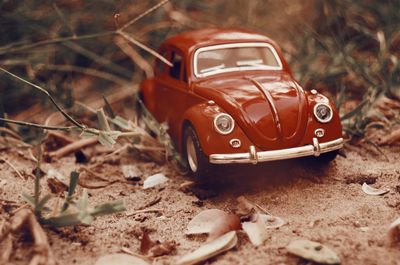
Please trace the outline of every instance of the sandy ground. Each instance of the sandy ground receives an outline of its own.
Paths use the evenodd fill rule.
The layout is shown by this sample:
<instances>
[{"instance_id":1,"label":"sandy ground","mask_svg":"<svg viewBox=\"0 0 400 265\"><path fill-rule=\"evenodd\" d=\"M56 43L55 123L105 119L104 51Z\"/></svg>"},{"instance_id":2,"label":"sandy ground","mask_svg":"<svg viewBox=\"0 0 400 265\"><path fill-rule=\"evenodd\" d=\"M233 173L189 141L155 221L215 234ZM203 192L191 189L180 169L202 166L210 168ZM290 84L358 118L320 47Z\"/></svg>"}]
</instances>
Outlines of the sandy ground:
<instances>
[{"instance_id":1,"label":"sandy ground","mask_svg":"<svg viewBox=\"0 0 400 265\"><path fill-rule=\"evenodd\" d=\"M141 161L130 155L125 155L116 160L113 165L106 165L103 169L102 175L111 179L122 180L105 188L89 190L91 204L120 198L125 201L127 212L98 218L89 226L81 226L58 229L46 229L53 250L59 264L93 264L99 256L110 253L120 252L123 247L139 254L140 241L138 237L142 228L149 229L151 240L170 241L177 242L176 251L168 255L156 258L156 264L173 264L177 257L195 249L204 243L206 237L189 237L184 235L184 231L189 221L198 213L205 209L216 208L232 212L236 205L236 198L241 195L265 208L274 215L282 218L288 223L277 229L271 230L269 237L261 247L254 247L243 232L238 232L239 242L235 249L209 260L206 264L307 264L307 262L287 253L285 248L292 240L302 238L318 241L332 248L340 257L343 264L400 264L400 247L389 247L387 243L387 229L389 224L400 216L400 149L396 147L383 150L387 158L375 156L354 147L346 150L347 158L339 157L328 166L324 167L309 160L294 160L257 166L221 167L215 175L216 182L202 188L195 188L190 192L179 190L180 185L190 179L180 175L169 165L160 166L152 162ZM33 193L33 178L25 180L18 177L6 163L0 163L0 202L3 200L0 210L0 218L9 217L9 212L15 209L3 201L8 199L22 205L21 192ZM20 234L14 240L16 248L12 256L12 264L27 264L31 253L30 239ZM34 167L34 163L24 158L16 149L11 148L0 151L0 157L8 159L21 171L30 172ZM70 170L79 168L72 156L50 164L43 164L43 170L55 169L67 176ZM141 189L145 177L160 172L164 173L170 180L165 186L148 190ZM143 178L139 181L125 182L119 167L129 164L136 164L143 172ZM390 192L382 196L367 196L361 189L361 184L365 181L376 187L389 187ZM143 213L130 216L126 214L140 208L149 209L160 209L155 213ZM155 201L159 196L160 200L153 205L146 207L150 202ZM41 182L46 189L42 193L49 192L45 181Z\"/></svg>"}]
</instances>

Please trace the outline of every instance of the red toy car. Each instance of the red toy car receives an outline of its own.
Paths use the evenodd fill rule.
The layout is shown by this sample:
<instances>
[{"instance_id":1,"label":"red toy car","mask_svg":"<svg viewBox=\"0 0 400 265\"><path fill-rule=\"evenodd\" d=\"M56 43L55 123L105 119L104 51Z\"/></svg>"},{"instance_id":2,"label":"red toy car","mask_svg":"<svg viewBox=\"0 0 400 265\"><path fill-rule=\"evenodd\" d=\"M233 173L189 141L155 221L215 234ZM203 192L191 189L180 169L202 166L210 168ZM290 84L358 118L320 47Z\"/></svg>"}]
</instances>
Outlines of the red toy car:
<instances>
[{"instance_id":1,"label":"red toy car","mask_svg":"<svg viewBox=\"0 0 400 265\"><path fill-rule=\"evenodd\" d=\"M264 35L244 30L205 29L180 34L165 41L158 52L172 63L171 67L159 60L155 63L155 77L144 80L141 85L139 95L143 103L159 122L167 122L169 126L168 132L185 158L191 173L198 176L207 173L210 164L254 163L308 156L319 156L328 161L333 160L343 144L341 121L334 105L329 99L313 90L307 92L296 82L276 43Z\"/></svg>"}]
</instances>

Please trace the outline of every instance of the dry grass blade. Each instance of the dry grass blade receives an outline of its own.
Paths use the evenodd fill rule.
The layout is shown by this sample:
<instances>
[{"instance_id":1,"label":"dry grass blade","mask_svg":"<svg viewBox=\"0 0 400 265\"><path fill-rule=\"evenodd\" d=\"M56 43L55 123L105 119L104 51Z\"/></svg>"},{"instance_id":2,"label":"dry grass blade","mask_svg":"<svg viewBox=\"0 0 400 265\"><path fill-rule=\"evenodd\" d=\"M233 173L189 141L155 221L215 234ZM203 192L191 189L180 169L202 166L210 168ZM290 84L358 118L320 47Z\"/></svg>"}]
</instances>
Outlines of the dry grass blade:
<instances>
[{"instance_id":1,"label":"dry grass blade","mask_svg":"<svg viewBox=\"0 0 400 265\"><path fill-rule=\"evenodd\" d=\"M1 158L0 159L0 163L1 161L5 163L9 166L9 167L13 169L14 171L18 176L19 177L23 180L25 180L21 173L19 171L12 163L5 159Z\"/></svg>"}]
</instances>

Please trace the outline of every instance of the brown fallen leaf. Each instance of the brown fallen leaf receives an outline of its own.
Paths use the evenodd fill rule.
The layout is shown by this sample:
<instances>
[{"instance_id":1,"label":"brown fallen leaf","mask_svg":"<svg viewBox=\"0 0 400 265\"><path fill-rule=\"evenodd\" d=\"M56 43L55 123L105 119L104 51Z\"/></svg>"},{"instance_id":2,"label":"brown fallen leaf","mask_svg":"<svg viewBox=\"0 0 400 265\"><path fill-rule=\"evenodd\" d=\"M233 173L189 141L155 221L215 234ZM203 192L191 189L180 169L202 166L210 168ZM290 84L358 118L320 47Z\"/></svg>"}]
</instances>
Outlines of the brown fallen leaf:
<instances>
[{"instance_id":1,"label":"brown fallen leaf","mask_svg":"<svg viewBox=\"0 0 400 265\"><path fill-rule=\"evenodd\" d=\"M390 245L392 246L400 242L400 218L399 216L394 222L390 224L388 231L388 236Z\"/></svg>"},{"instance_id":2,"label":"brown fallen leaf","mask_svg":"<svg viewBox=\"0 0 400 265\"><path fill-rule=\"evenodd\" d=\"M400 129L399 129L392 131L390 134L382 138L379 143L381 145L390 145L396 142L400 141Z\"/></svg>"},{"instance_id":3,"label":"brown fallen leaf","mask_svg":"<svg viewBox=\"0 0 400 265\"><path fill-rule=\"evenodd\" d=\"M327 247L317 242L306 240L295 240L290 243L287 247L288 252L295 255L311 261L322 264L340 264L340 259L334 251Z\"/></svg>"},{"instance_id":4,"label":"brown fallen leaf","mask_svg":"<svg viewBox=\"0 0 400 265\"><path fill-rule=\"evenodd\" d=\"M224 252L229 250L236 246L237 242L237 238L236 231L231 231L208 243L202 246L193 252L185 255L178 260L175 264L180 265L190 265L199 263L217 255Z\"/></svg>"},{"instance_id":5,"label":"brown fallen leaf","mask_svg":"<svg viewBox=\"0 0 400 265\"><path fill-rule=\"evenodd\" d=\"M175 241L168 241L164 242L157 242L157 244L150 249L151 256L153 257L157 257L165 255L169 255L173 253L176 249L176 245L177 245Z\"/></svg>"},{"instance_id":6,"label":"brown fallen leaf","mask_svg":"<svg viewBox=\"0 0 400 265\"><path fill-rule=\"evenodd\" d=\"M142 229L142 234L140 247L140 251L141 253L146 255L152 246L153 247L155 244L155 242L154 242L150 239L148 231L145 230L147 229Z\"/></svg>"},{"instance_id":7,"label":"brown fallen leaf","mask_svg":"<svg viewBox=\"0 0 400 265\"><path fill-rule=\"evenodd\" d=\"M57 194L65 192L68 190L68 186L62 182L55 178L48 178L47 180L47 184L52 193L56 193Z\"/></svg>"},{"instance_id":8,"label":"brown fallen leaf","mask_svg":"<svg viewBox=\"0 0 400 265\"><path fill-rule=\"evenodd\" d=\"M256 213L252 215L250 222L243 222L242 225L243 230L245 231L249 238L251 243L256 246L262 245L265 240L267 239L268 235L267 229L277 228L285 224L285 221L278 217L273 216L264 214Z\"/></svg>"},{"instance_id":9,"label":"brown fallen leaf","mask_svg":"<svg viewBox=\"0 0 400 265\"><path fill-rule=\"evenodd\" d=\"M95 265L108 265L112 264L125 265L148 265L152 264L136 256L132 256L127 254L118 253L116 254L111 254L100 257L95 263Z\"/></svg>"},{"instance_id":10,"label":"brown fallen leaf","mask_svg":"<svg viewBox=\"0 0 400 265\"><path fill-rule=\"evenodd\" d=\"M209 239L207 240L212 240L228 232L241 229L240 218L236 215L227 213L221 210L215 209L209 209L201 212L192 219L187 226L186 235L201 234L209 234Z\"/></svg>"}]
</instances>

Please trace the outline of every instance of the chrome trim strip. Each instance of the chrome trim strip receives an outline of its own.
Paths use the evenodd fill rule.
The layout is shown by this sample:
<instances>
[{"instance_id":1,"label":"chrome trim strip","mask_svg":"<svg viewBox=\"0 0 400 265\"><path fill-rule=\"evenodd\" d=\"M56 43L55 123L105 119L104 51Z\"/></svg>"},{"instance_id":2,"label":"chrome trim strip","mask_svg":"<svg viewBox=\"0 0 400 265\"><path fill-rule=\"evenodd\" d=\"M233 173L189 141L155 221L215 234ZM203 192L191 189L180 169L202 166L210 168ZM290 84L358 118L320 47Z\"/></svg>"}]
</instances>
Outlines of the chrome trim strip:
<instances>
[{"instance_id":1,"label":"chrome trim strip","mask_svg":"<svg viewBox=\"0 0 400 265\"><path fill-rule=\"evenodd\" d=\"M270 44L265 42L245 42L241 43L222 44L203 47L197 49L194 54L193 61L193 71L196 78L199 78L217 74L227 72L237 71L252 70L282 70L283 66L280 58L274 47ZM229 48L237 48L240 47L266 47L270 49L279 65L278 67L270 66L257 66L239 67L235 67L226 69L222 69L202 74L198 73L197 60L198 54L203 51L214 50Z\"/></svg>"},{"instance_id":2,"label":"chrome trim strip","mask_svg":"<svg viewBox=\"0 0 400 265\"><path fill-rule=\"evenodd\" d=\"M287 159L308 156L318 156L319 154L326 153L332 151L337 150L343 147L343 138L339 138L335 140L323 143L319 143L317 138L313 138L313 144L306 145L304 146L285 149L269 151L256 152L254 146L250 146L248 153L219 154L213 154L209 156L210 163L215 164L245 163L251 163L255 164L259 162L263 162Z\"/></svg>"}]
</instances>

